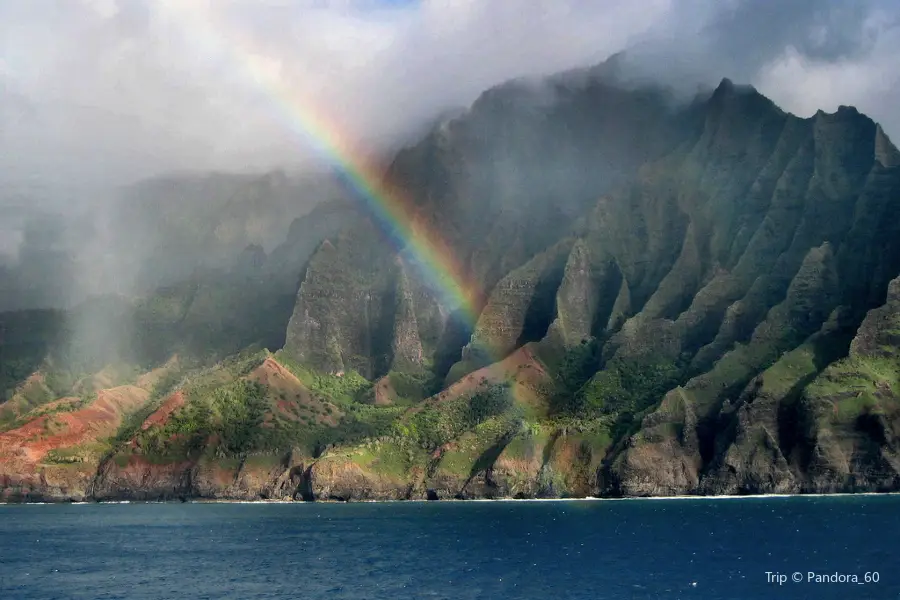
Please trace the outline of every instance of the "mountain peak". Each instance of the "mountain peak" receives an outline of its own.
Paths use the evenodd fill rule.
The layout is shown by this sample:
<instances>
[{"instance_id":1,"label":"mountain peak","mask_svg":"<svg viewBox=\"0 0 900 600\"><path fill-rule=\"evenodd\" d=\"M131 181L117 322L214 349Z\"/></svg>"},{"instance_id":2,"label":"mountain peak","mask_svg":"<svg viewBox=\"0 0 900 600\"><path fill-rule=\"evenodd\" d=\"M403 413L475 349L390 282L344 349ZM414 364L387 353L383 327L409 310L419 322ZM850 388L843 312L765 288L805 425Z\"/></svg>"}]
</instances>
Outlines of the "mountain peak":
<instances>
[{"instance_id":1,"label":"mountain peak","mask_svg":"<svg viewBox=\"0 0 900 600\"><path fill-rule=\"evenodd\" d=\"M723 98L752 95L760 95L754 86L747 84L736 84L730 79L725 76L721 81L712 94L712 99Z\"/></svg>"},{"instance_id":2,"label":"mountain peak","mask_svg":"<svg viewBox=\"0 0 900 600\"><path fill-rule=\"evenodd\" d=\"M734 92L735 86L732 80L726 77L721 80L720 84L716 87L715 93L722 94L730 93Z\"/></svg>"},{"instance_id":3,"label":"mountain peak","mask_svg":"<svg viewBox=\"0 0 900 600\"><path fill-rule=\"evenodd\" d=\"M843 105L839 105L836 111L832 113L829 113L821 109L817 110L815 117L818 119L824 119L831 122L850 121L861 118L865 120L870 121L868 117L862 113L854 106Z\"/></svg>"}]
</instances>

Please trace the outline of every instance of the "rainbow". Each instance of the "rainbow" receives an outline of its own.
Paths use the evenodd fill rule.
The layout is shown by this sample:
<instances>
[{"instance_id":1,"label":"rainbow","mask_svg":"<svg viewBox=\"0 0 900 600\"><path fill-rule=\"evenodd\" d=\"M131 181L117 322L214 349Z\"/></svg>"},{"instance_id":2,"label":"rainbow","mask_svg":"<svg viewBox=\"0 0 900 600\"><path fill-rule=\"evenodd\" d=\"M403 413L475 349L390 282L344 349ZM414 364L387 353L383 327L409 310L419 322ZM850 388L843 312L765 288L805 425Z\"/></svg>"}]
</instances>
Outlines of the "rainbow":
<instances>
[{"instance_id":1,"label":"rainbow","mask_svg":"<svg viewBox=\"0 0 900 600\"><path fill-rule=\"evenodd\" d=\"M339 177L364 204L377 223L399 250L412 256L412 262L439 296L445 309L462 319L473 328L479 316L482 299L480 286L466 276L466 272L452 248L438 232L419 216L414 204L406 193L387 179L382 168L344 134L335 119L329 118L328 111L292 88L271 71L264 54L256 50L250 41L216 23L216 16L205 7L216 0L163 0L150 5L166 7L178 24L186 28L189 37L228 57L254 85L264 92L277 109L286 125L331 165ZM492 364L488 367L491 379L513 382L511 393L518 403L529 403L528 395L513 374L504 367L504 356L491 356Z\"/></svg>"},{"instance_id":2,"label":"rainbow","mask_svg":"<svg viewBox=\"0 0 900 600\"><path fill-rule=\"evenodd\" d=\"M473 326L478 316L478 286L467 278L463 266L455 257L455 253L438 232L418 217L414 205L408 195L387 180L380 165L371 160L341 129L337 121L329 117L327 110L293 89L273 72L263 53L258 51L248 39L234 31L228 31L208 7L214 0L167 0L150 4L168 12L189 34L191 38L228 57L247 79L264 92L278 110L282 119L289 128L317 152L336 172L341 180L364 204L379 226L400 250L411 254L421 273L437 292L446 310L460 314Z\"/></svg>"}]
</instances>

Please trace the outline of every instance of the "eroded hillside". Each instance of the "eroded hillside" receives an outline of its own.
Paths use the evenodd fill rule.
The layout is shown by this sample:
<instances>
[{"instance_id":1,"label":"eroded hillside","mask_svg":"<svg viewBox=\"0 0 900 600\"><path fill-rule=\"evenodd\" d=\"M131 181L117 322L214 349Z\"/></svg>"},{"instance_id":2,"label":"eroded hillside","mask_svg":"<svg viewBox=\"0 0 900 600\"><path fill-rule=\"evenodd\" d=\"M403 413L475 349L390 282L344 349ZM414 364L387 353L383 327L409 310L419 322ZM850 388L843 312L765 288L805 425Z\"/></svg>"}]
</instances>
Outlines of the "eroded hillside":
<instances>
[{"instance_id":1,"label":"eroded hillside","mask_svg":"<svg viewBox=\"0 0 900 600\"><path fill-rule=\"evenodd\" d=\"M439 234L475 284L473 307L448 306L411 247L399 247L365 211L322 207L294 223L287 242L269 254L249 249L234 266L160 291L137 303L139 338L153 349L147 367L162 364L175 349L195 356L152 385L136 380L101 390L96 398L58 400L43 380L49 367L24 375L5 408L0 453L4 498L117 498L368 499L656 495L883 491L900 489L900 277L900 154L877 124L850 107L804 119L785 113L753 89L724 81L712 92L680 106L659 89L621 86L613 64L535 84L516 82L488 91L466 112L440 124L419 144L398 154L388 175L411 196L417 219Z\"/></svg>"}]
</instances>

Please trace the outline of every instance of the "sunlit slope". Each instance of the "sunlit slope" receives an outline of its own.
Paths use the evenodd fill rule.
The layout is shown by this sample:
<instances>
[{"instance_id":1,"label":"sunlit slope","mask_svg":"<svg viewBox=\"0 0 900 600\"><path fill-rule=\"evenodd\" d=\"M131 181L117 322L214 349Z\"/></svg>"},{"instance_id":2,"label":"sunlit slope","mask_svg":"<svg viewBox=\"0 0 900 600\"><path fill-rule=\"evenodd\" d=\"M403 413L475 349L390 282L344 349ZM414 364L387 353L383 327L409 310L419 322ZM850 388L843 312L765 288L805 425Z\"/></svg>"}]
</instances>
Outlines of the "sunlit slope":
<instances>
[{"instance_id":1,"label":"sunlit slope","mask_svg":"<svg viewBox=\"0 0 900 600\"><path fill-rule=\"evenodd\" d=\"M897 454L897 278L900 273L900 154L876 124L850 107L804 119L785 113L753 89L726 81L687 104L674 103L662 90L619 87L614 72L599 70L549 79L542 87L516 82L486 92L468 111L440 124L418 144L398 154L389 172L411 195L410 209L425 231L440 233L471 286L472 306L449 306L435 281L440 261L422 265L421 253L361 211L319 210L294 223L287 242L267 255L248 250L237 266L202 273L134 301L138 373L180 354L179 373L151 386L121 381L145 390L146 399L124 404L94 436L104 444L83 493L98 498L374 499L873 491L900 489ZM32 356L17 368L10 401L0 407L8 435L39 422L41 410L82 411L51 384L53 368L32 368ZM53 498L78 496L39 479L46 460L35 458L30 495ZM7 496L22 495L27 487L7 483ZM20 435L10 449L30 447Z\"/></svg>"}]
</instances>

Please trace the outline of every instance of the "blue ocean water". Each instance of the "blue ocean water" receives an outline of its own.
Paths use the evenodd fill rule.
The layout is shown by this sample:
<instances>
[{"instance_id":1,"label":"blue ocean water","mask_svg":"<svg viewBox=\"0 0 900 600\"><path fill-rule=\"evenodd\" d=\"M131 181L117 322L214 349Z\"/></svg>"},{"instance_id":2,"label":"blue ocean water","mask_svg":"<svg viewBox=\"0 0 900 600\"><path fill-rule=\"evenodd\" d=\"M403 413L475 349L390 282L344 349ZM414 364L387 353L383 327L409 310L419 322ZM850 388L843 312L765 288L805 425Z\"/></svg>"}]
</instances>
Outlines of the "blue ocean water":
<instances>
[{"instance_id":1,"label":"blue ocean water","mask_svg":"<svg viewBox=\"0 0 900 600\"><path fill-rule=\"evenodd\" d=\"M859 598L900 599L900 496L843 496L833 497L641 500L570 502L462 502L363 504L168 504L0 505L0 600L55 599L368 599L634 599ZM809 580L810 573L833 576L879 579L861 584Z\"/></svg>"}]
</instances>

